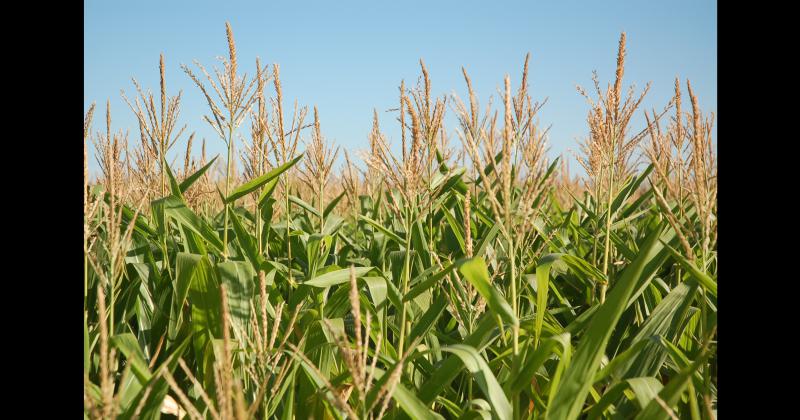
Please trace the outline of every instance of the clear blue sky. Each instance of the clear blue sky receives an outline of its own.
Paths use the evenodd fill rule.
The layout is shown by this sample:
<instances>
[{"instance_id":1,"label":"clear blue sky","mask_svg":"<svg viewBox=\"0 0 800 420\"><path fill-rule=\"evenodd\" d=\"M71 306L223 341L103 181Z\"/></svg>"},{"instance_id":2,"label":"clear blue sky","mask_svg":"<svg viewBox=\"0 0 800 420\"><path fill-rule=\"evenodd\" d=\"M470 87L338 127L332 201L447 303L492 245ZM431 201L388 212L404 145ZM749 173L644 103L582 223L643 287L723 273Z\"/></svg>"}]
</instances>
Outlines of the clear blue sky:
<instances>
[{"instance_id":1,"label":"clear blue sky","mask_svg":"<svg viewBox=\"0 0 800 420\"><path fill-rule=\"evenodd\" d=\"M318 106L324 136L351 151L366 148L373 107L378 109L382 126L394 143L399 142L397 124L386 110L397 106L398 83L414 84L420 74L418 60L423 57L431 75L433 95L456 93L464 99L466 90L460 68L467 68L483 108L490 94L496 96L505 74L510 74L513 87L519 84L525 53L531 52L529 79L534 100L549 100L538 116L542 126L552 125L549 138L551 158L577 147L577 139L585 137L588 105L575 89L576 83L590 89L592 70L597 70L602 84L613 82L617 44L620 31L627 31L625 86L634 83L639 90L650 80L653 85L642 106L661 110L672 95L674 78L690 79L704 111L717 110L717 9L715 1L521 1L505 2L445 1L332 1L258 2L146 1L128 2L84 0L84 111L94 100L98 105L93 132L104 128L104 102L110 98L114 129L130 129L129 142L138 141L138 126L132 113L120 96L120 89L134 97L133 76L146 88L158 92L158 54L165 53L168 94L183 90L180 123L197 133L195 147L199 155L199 139L206 138L208 154L224 153L224 145L201 118L208 111L204 98L179 67L197 59L208 68L219 63L215 57L227 55L224 21L232 23L241 69L253 74L256 55L265 63L280 63L284 95L290 105L296 98L300 105ZM457 144L453 114L448 108L448 132ZM640 110L631 131L644 128ZM176 155L184 150L186 137L174 149ZM90 168L94 173L98 165L90 158ZM241 133L246 136L249 129L246 122Z\"/></svg>"}]
</instances>

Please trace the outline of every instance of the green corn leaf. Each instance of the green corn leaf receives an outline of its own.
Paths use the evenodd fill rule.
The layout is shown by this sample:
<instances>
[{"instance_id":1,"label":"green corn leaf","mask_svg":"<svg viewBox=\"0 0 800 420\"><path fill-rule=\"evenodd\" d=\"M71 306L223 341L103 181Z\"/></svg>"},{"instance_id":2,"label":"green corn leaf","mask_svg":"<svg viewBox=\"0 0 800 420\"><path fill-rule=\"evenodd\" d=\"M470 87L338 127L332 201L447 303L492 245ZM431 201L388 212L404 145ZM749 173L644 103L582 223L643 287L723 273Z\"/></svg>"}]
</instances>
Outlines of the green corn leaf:
<instances>
[{"instance_id":1,"label":"green corn leaf","mask_svg":"<svg viewBox=\"0 0 800 420\"><path fill-rule=\"evenodd\" d=\"M182 201L184 201L184 197L176 179L166 159L162 159L162 164L165 170L169 180L170 188L172 195L178 198Z\"/></svg>"},{"instance_id":2,"label":"green corn leaf","mask_svg":"<svg viewBox=\"0 0 800 420\"><path fill-rule=\"evenodd\" d=\"M682 255L678 251L665 243L665 247L680 264L694 276L702 287L711 293L715 298L717 295L717 285L716 281L702 271L695 265Z\"/></svg>"},{"instance_id":3,"label":"green corn leaf","mask_svg":"<svg viewBox=\"0 0 800 420\"><path fill-rule=\"evenodd\" d=\"M327 219L336 206L341 200L345 195L345 192L343 191L336 197L327 204L323 212L323 216Z\"/></svg>"},{"instance_id":4,"label":"green corn leaf","mask_svg":"<svg viewBox=\"0 0 800 420\"><path fill-rule=\"evenodd\" d=\"M482 257L476 257L462 263L459 268L464 277L470 282L486 301L491 310L505 321L512 325L519 325L519 321L514 313L512 308L501 294L490 282L489 272Z\"/></svg>"},{"instance_id":5,"label":"green corn leaf","mask_svg":"<svg viewBox=\"0 0 800 420\"><path fill-rule=\"evenodd\" d=\"M226 203L231 203L240 198L256 190L279 176L298 162L303 157L303 153L302 153L291 160L252 180L236 188L224 201Z\"/></svg>"},{"instance_id":6,"label":"green corn leaf","mask_svg":"<svg viewBox=\"0 0 800 420\"><path fill-rule=\"evenodd\" d=\"M536 308L534 328L535 340L534 342L537 347L540 340L543 322L547 306L547 298L549 287L550 270L551 266L558 256L550 254L541 259L536 269L537 288L536 297Z\"/></svg>"},{"instance_id":7,"label":"green corn leaf","mask_svg":"<svg viewBox=\"0 0 800 420\"><path fill-rule=\"evenodd\" d=\"M429 404L439 395L446 386L455 379L464 367L462 360L458 357L453 356L444 360L422 386L419 391L419 396L424 403ZM492 314L485 314L478 322L472 333L463 340L462 343L479 350L483 349L493 332L496 332L496 322Z\"/></svg>"},{"instance_id":8,"label":"green corn leaf","mask_svg":"<svg viewBox=\"0 0 800 420\"><path fill-rule=\"evenodd\" d=\"M639 420L651 419L658 420L665 420L670 417L668 413L656 399L660 399L662 403L668 407L674 407L677 403L681 395L688 385L690 378L710 356L711 352L705 351L692 365L682 370L677 376L673 377L670 381L647 405L634 419Z\"/></svg>"},{"instance_id":9,"label":"green corn leaf","mask_svg":"<svg viewBox=\"0 0 800 420\"><path fill-rule=\"evenodd\" d=\"M200 218L193 212L177 197L171 196L156 201L158 204L163 206L164 213L202 237L202 238L218 252L222 252L223 246L222 242L219 237L204 220Z\"/></svg>"},{"instance_id":10,"label":"green corn leaf","mask_svg":"<svg viewBox=\"0 0 800 420\"><path fill-rule=\"evenodd\" d=\"M359 219L366 222L377 229L382 233L399 244L405 246L405 240L393 232L387 229L378 222L364 215L359 215Z\"/></svg>"},{"instance_id":11,"label":"green corn leaf","mask_svg":"<svg viewBox=\"0 0 800 420\"><path fill-rule=\"evenodd\" d=\"M473 376L489 402L496 417L501 420L510 420L513 414L511 405L508 399L493 373L483 357L471 346L462 344L458 344L450 346L443 347L442 351L452 353L459 357L466 368Z\"/></svg>"},{"instance_id":12,"label":"green corn leaf","mask_svg":"<svg viewBox=\"0 0 800 420\"><path fill-rule=\"evenodd\" d=\"M350 276L350 267L329 272L313 278L302 283L314 287L325 288L342 283L349 282ZM375 267L355 267L354 269L356 277L360 277L372 270Z\"/></svg>"},{"instance_id":13,"label":"green corn leaf","mask_svg":"<svg viewBox=\"0 0 800 420\"><path fill-rule=\"evenodd\" d=\"M663 246L659 240L664 229L653 230L641 246L639 256L622 273L611 289L604 304L597 309L589 322L587 329L579 343L572 362L565 373L561 385L556 391L550 410L547 411L546 418L575 420L580 413L612 333L623 312L627 306L627 302L646 266L658 253Z\"/></svg>"},{"instance_id":14,"label":"green corn leaf","mask_svg":"<svg viewBox=\"0 0 800 420\"><path fill-rule=\"evenodd\" d=\"M205 173L213 164L219 156L219 154L213 158L204 166L194 173L189 176L181 182L179 186L179 191L184 194L196 181L202 177Z\"/></svg>"}]
</instances>

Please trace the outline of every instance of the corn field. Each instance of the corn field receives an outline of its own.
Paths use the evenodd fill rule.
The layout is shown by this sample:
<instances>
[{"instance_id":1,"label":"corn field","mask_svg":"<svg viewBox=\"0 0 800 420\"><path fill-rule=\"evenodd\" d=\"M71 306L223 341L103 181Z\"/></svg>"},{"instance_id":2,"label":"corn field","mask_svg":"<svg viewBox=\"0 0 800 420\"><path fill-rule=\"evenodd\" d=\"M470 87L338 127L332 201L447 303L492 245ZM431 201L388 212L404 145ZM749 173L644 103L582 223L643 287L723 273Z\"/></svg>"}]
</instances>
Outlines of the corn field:
<instances>
[{"instance_id":1,"label":"corn field","mask_svg":"<svg viewBox=\"0 0 800 420\"><path fill-rule=\"evenodd\" d=\"M497 100L480 103L466 69L462 69L468 96L431 97L431 78L422 60L417 84L401 83L396 106L382 122L376 110L364 151L344 151L324 138L323 111L284 103L279 66L256 63L253 72L238 58L232 28L225 24L229 49L221 68L208 69L199 62L181 67L208 103L205 119L225 146L225 155L210 157L180 120L181 95L170 95L165 77L165 56L160 57L161 83L155 95L134 81L134 93L123 97L139 125L137 140L113 127L110 105L87 109L84 127L84 418L339 419L409 418L414 419L712 419L716 417L717 225L715 144L711 144L714 114L701 112L689 81L675 80L674 98L658 112L639 109L648 89L623 88L626 34L619 39L615 80L604 89L596 74L590 89L577 89L587 99L587 135L574 154L586 175L572 176L563 158L548 160L547 130L537 124L540 107L528 87L528 57L517 82L506 76ZM390 144L380 125L399 126L400 144ZM183 162L168 162L179 141L187 144ZM88 172L90 143L100 169L94 178ZM646 117L644 126L634 127L630 120L639 113ZM458 125L445 128L444 117L450 111Z\"/></svg>"}]
</instances>

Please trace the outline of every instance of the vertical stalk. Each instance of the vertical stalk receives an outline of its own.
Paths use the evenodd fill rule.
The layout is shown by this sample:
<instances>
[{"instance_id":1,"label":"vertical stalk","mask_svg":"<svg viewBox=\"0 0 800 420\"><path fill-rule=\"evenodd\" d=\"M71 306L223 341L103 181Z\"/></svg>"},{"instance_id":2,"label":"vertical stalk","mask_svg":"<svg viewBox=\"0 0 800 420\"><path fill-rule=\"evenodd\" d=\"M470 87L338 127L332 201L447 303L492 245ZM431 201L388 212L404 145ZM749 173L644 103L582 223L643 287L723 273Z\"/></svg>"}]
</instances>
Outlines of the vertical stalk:
<instances>
[{"instance_id":1,"label":"vertical stalk","mask_svg":"<svg viewBox=\"0 0 800 420\"><path fill-rule=\"evenodd\" d=\"M227 198L229 194L230 182L230 178L232 170L233 138L232 134L233 128L231 124L228 124L228 139L227 162L225 188L225 198ZM228 233L229 211L229 207L228 203L224 203L224 220L223 243L223 261L227 261L228 257ZM233 118L231 115L231 122Z\"/></svg>"},{"instance_id":2,"label":"vertical stalk","mask_svg":"<svg viewBox=\"0 0 800 420\"><path fill-rule=\"evenodd\" d=\"M165 214L164 221L164 235L162 244L163 248L163 265L166 269L168 274L171 276L171 272L169 264L168 248L167 243L167 239L170 233L169 224L169 220ZM161 193L162 197L166 195L166 182L165 178L166 172L166 158L163 143L161 149Z\"/></svg>"},{"instance_id":3,"label":"vertical stalk","mask_svg":"<svg viewBox=\"0 0 800 420\"><path fill-rule=\"evenodd\" d=\"M258 251L259 255L262 253L263 246L262 245L262 233L261 235L262 229L261 225L262 223L258 203L257 199L254 205L254 215L256 223L256 231Z\"/></svg>"},{"instance_id":4,"label":"vertical stalk","mask_svg":"<svg viewBox=\"0 0 800 420\"><path fill-rule=\"evenodd\" d=\"M701 287L699 291L699 296L701 300L701 308L700 337L705 337L706 329L706 324L708 317L708 305L706 299L706 291ZM710 370L711 364L710 361L703 365L703 370L704 388L703 393L707 395L710 385ZM706 257L705 248L702 252L701 270L705 272L707 270L706 263L707 262ZM703 340L710 340L714 337L707 337Z\"/></svg>"},{"instance_id":5,"label":"vertical stalk","mask_svg":"<svg viewBox=\"0 0 800 420\"><path fill-rule=\"evenodd\" d=\"M89 263L88 256L88 235L87 226L90 221L86 220L87 217L86 210L88 207L87 202L86 180L84 186L84 251L84 311L86 311L87 300L88 294L88 280L89 274L88 267ZM86 149L84 143L84 152Z\"/></svg>"},{"instance_id":6,"label":"vertical stalk","mask_svg":"<svg viewBox=\"0 0 800 420\"><path fill-rule=\"evenodd\" d=\"M608 265L610 250L610 241L611 221L613 193L614 159L616 136L612 140L612 144L610 149L611 153L611 160L609 170L609 182L607 206L607 215L606 230L604 252L603 273L606 277L605 282L601 285L600 296L600 304L604 303L609 283L608 270Z\"/></svg>"},{"instance_id":7,"label":"vertical stalk","mask_svg":"<svg viewBox=\"0 0 800 420\"><path fill-rule=\"evenodd\" d=\"M318 198L319 206L320 228L320 232L322 235L324 228L324 179L321 175L319 183L320 181Z\"/></svg>"},{"instance_id":8,"label":"vertical stalk","mask_svg":"<svg viewBox=\"0 0 800 420\"><path fill-rule=\"evenodd\" d=\"M107 236L110 246L110 255L109 274L108 281L110 285L110 309L109 307L111 333L113 336L114 330L114 319L115 297L114 291L115 287L114 271L115 265L118 240L118 233L116 227L114 210L116 206L116 183L115 164L109 157L109 174L107 184L107 188L109 196L109 202L107 218ZM107 101L107 130L106 137L108 145L111 149L110 154L113 157L116 146L112 138L110 126L110 102ZM104 299L104 295L99 297Z\"/></svg>"},{"instance_id":9,"label":"vertical stalk","mask_svg":"<svg viewBox=\"0 0 800 420\"><path fill-rule=\"evenodd\" d=\"M291 265L292 261L291 247L290 236L290 210L289 189L289 185L288 172L284 182L285 187L284 190L285 194L286 220L286 235L287 257L287 268L289 281L290 285L293 284L293 278ZM284 156L284 162L286 162L286 158Z\"/></svg>"},{"instance_id":10,"label":"vertical stalk","mask_svg":"<svg viewBox=\"0 0 800 420\"><path fill-rule=\"evenodd\" d=\"M432 170L433 160L435 160L435 156L432 156L431 153L435 154L436 148L431 146L435 141L433 138L428 141L429 148L428 152L431 160L427 165L428 177L427 181L428 193L428 230L429 252L429 259L428 264L432 267L434 263L432 254L434 252L433 226L432 197Z\"/></svg>"},{"instance_id":11,"label":"vertical stalk","mask_svg":"<svg viewBox=\"0 0 800 420\"><path fill-rule=\"evenodd\" d=\"M261 255L263 251L262 234L262 224L261 213L259 207L258 199L255 200L254 207L254 214L256 222L256 231L258 251L259 255ZM264 159L263 146L259 147L259 151L258 174L264 174ZM258 194L255 195L260 197L260 193L263 189L263 187L258 189ZM262 142L263 140L263 132L262 134Z\"/></svg>"},{"instance_id":12,"label":"vertical stalk","mask_svg":"<svg viewBox=\"0 0 800 420\"><path fill-rule=\"evenodd\" d=\"M165 167L166 161L164 141L165 140L161 139L160 150L160 154L161 160L160 164L161 168L160 175L160 180L161 194L163 197L166 193L166 178Z\"/></svg>"},{"instance_id":13,"label":"vertical stalk","mask_svg":"<svg viewBox=\"0 0 800 420\"><path fill-rule=\"evenodd\" d=\"M84 310L86 310L86 302L88 294L88 255L86 250L87 246L88 246L85 239L84 242L84 296Z\"/></svg>"},{"instance_id":14,"label":"vertical stalk","mask_svg":"<svg viewBox=\"0 0 800 420\"><path fill-rule=\"evenodd\" d=\"M508 238L509 244L509 255L511 266L511 290L513 311L516 317L519 318L518 301L516 281L515 245L513 235L509 234ZM512 327L513 333L513 353L515 356L519 354L519 324Z\"/></svg>"},{"instance_id":15,"label":"vertical stalk","mask_svg":"<svg viewBox=\"0 0 800 420\"><path fill-rule=\"evenodd\" d=\"M324 187L324 179L322 175L320 175L319 183L318 198L318 203L320 223L320 235L324 234L323 233L324 227L324 205L323 201ZM326 297L326 288L320 295L322 296L320 307L320 315L321 319L324 319L324 309ZM319 250L315 258L319 258L321 253ZM357 334L361 334L358 331ZM323 260L323 265L325 263ZM327 250L324 252L328 252Z\"/></svg>"},{"instance_id":16,"label":"vertical stalk","mask_svg":"<svg viewBox=\"0 0 800 420\"><path fill-rule=\"evenodd\" d=\"M111 334L114 335L114 321L115 299L115 284L116 282L114 272L114 268L116 256L116 252L114 243L112 242L111 256L111 260L109 273L110 295L110 303L108 308L110 319L110 326ZM103 287L102 285L99 287Z\"/></svg>"},{"instance_id":17,"label":"vertical stalk","mask_svg":"<svg viewBox=\"0 0 800 420\"><path fill-rule=\"evenodd\" d=\"M688 394L690 403L689 404L691 419L694 420L702 420L699 412L698 403L696 395L697 395L692 382L691 379L688 384Z\"/></svg>"},{"instance_id":18,"label":"vertical stalk","mask_svg":"<svg viewBox=\"0 0 800 420\"><path fill-rule=\"evenodd\" d=\"M684 165L683 154L679 142L678 151L679 164L678 169L678 197L679 219L680 223L683 223L684 215L683 187L683 169ZM682 267L677 263L677 280L676 285L682 283ZM678 136L681 140L680 133L680 120L678 120L679 127L678 132Z\"/></svg>"},{"instance_id":19,"label":"vertical stalk","mask_svg":"<svg viewBox=\"0 0 800 420\"><path fill-rule=\"evenodd\" d=\"M161 192L162 197L166 196L166 164L167 166L165 148L165 141L163 138L163 130L162 133L162 137L159 141L160 166L161 170L160 172ZM171 271L169 265L167 238L169 235L169 220L165 214L164 221L164 237L161 245L163 249L163 266L167 271L171 277ZM163 123L163 117L162 115L162 125Z\"/></svg>"},{"instance_id":20,"label":"vertical stalk","mask_svg":"<svg viewBox=\"0 0 800 420\"><path fill-rule=\"evenodd\" d=\"M594 195L595 199L594 208L595 214L599 214L599 204L601 192L600 183L598 182L595 186L595 191ZM598 235L596 233L593 240L592 259L592 265L596 266L597 264L596 251L597 253L597 239ZM595 231L600 231L599 221L595 217ZM603 171L601 166L599 175L597 179L602 182Z\"/></svg>"},{"instance_id":21,"label":"vertical stalk","mask_svg":"<svg viewBox=\"0 0 800 420\"><path fill-rule=\"evenodd\" d=\"M87 219L87 209L89 208L88 183L87 148L87 140L90 123L94 108L94 103L89 111L85 126L84 133L83 155L84 173L83 195L84 221L84 230L83 234L84 244L84 312L86 311L86 307L88 292L88 229L87 229L89 222Z\"/></svg>"},{"instance_id":22,"label":"vertical stalk","mask_svg":"<svg viewBox=\"0 0 800 420\"><path fill-rule=\"evenodd\" d=\"M519 310L516 279L516 260L515 256L516 250L513 235L509 233L508 237L509 249L511 285L512 307L515 317L520 318ZM512 333L513 337L512 344L513 354L516 358L519 354L519 339L520 329L519 324L512 326ZM519 419L519 393L515 392L512 396L513 418L515 419Z\"/></svg>"},{"instance_id":23,"label":"vertical stalk","mask_svg":"<svg viewBox=\"0 0 800 420\"><path fill-rule=\"evenodd\" d=\"M406 221L405 219L406 241L405 245L406 249L404 260L403 273L402 282L403 280L402 294L403 298L408 292L408 287L410 275L410 271L411 229L410 225L411 213L408 207L405 210ZM404 302L401 311L400 334L399 344L398 346L399 350L398 356L404 354L404 345L406 329L406 306Z\"/></svg>"}]
</instances>

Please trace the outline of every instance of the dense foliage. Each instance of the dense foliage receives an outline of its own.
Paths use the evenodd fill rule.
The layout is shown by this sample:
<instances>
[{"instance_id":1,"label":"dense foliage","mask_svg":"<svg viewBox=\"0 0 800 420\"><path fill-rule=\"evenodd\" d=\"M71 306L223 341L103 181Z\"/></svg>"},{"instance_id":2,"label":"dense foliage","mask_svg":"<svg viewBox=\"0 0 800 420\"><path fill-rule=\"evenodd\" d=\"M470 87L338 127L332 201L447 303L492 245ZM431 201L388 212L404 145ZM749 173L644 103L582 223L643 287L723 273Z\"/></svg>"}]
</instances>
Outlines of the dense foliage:
<instances>
[{"instance_id":1,"label":"dense foliage","mask_svg":"<svg viewBox=\"0 0 800 420\"><path fill-rule=\"evenodd\" d=\"M224 176L213 174L217 160L194 162L188 152L183 170L174 170L164 157L183 130L174 135L180 99L166 96L162 56L161 106L144 92L130 105L140 120L141 144L128 154L126 137L112 133L108 108L105 133L94 135L102 176L85 184L84 363L85 416L92 418L158 418L166 413L193 418L235 419L254 418L548 418L714 418L716 410L716 166L710 138L712 120L703 118L691 89L692 114L683 115L678 81L670 120L654 113L641 133L628 136L626 127L643 96L621 95L625 35L620 41L616 83L591 102L589 133L580 156L588 179L576 182L546 160L546 133L534 123L537 109L527 90L527 59L520 88L513 93L507 76L500 111L481 110L464 70L470 101L431 97L427 69L415 89L401 87L397 118L403 134L400 148L389 146L375 116L363 172L348 159L340 176L331 172L338 152L324 141L316 108L313 124L303 125L305 110L296 108L286 127L277 65L271 73L258 63L255 78L240 77L232 32L228 29L230 55L221 71L204 83L186 66L210 106L209 122L229 148ZM252 132L241 156L243 175L234 174L236 130L249 118ZM447 105L458 115L461 148L450 147L442 122ZM93 107L84 124L84 144L89 139ZM271 79L277 95L270 101L263 92ZM299 139L310 133L304 152L297 152ZM644 165L634 165L637 155L645 156Z\"/></svg>"}]
</instances>

